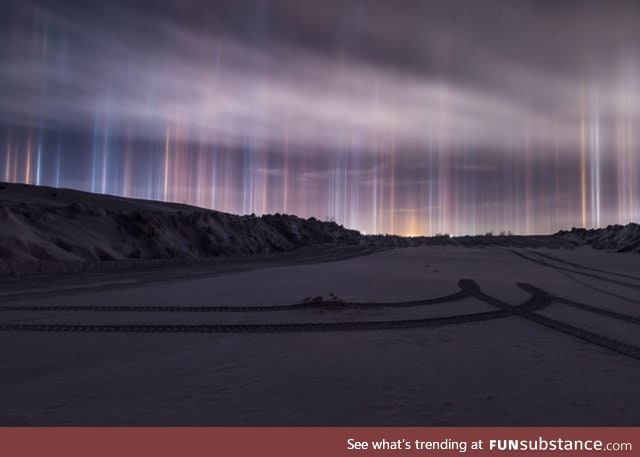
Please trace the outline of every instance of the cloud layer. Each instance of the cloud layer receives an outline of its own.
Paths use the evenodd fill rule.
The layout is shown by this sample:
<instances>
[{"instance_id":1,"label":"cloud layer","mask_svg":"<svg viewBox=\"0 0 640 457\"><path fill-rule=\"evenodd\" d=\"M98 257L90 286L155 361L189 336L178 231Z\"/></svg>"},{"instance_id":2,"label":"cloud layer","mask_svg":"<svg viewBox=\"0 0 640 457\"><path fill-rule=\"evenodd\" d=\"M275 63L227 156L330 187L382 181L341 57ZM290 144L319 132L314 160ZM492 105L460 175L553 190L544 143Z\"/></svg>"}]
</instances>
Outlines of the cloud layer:
<instances>
[{"instance_id":1,"label":"cloud layer","mask_svg":"<svg viewBox=\"0 0 640 457\"><path fill-rule=\"evenodd\" d=\"M147 13L141 6L110 6L107 12L38 5L13 8L14 27L3 28L3 53L8 63L0 68L0 119L6 123L39 123L86 128L97 115L109 119L114 130L131 131L141 137L164 137L167 125L182 125L179 135L209 143L237 143L248 137L278 146L285 138L300 150L330 148L337 144L355 144L366 149L377 141L393 141L401 151L417 151L434 142L449 148L507 148L516 152L526 144L542 148L560 144L563 150L579 150L581 123L587 115L613 129L617 122L640 120L638 54L631 47L637 33L625 2L611 2L611 7L577 1L573 7L548 7L542 2L483 2L482 8L475 2L394 2L395 7L381 2L339 2L344 6L262 1L230 7L181 4L182 15L172 16L172 3ZM189 9L206 11L200 23L188 14Z\"/></svg>"}]
</instances>

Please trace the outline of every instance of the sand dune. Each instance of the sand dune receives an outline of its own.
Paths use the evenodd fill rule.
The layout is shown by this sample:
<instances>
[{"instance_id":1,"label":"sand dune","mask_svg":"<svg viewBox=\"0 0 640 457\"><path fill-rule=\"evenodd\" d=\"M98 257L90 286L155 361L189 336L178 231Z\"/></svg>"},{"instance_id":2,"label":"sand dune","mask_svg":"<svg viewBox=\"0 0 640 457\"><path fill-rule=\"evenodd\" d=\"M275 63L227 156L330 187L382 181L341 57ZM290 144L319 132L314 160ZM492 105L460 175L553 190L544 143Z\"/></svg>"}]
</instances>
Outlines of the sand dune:
<instances>
[{"instance_id":1,"label":"sand dune","mask_svg":"<svg viewBox=\"0 0 640 457\"><path fill-rule=\"evenodd\" d=\"M348 244L362 243L363 238L358 232L346 229L332 222L323 222L313 218L304 219L288 215L240 216L179 204L130 199L89 193L73 190L0 183L0 259L19 261L50 261L55 260L78 261L207 257L234 254L250 254L291 251L297 247L331 243Z\"/></svg>"},{"instance_id":2,"label":"sand dune","mask_svg":"<svg viewBox=\"0 0 640 457\"><path fill-rule=\"evenodd\" d=\"M128 262L139 261L181 259L204 259L222 256L235 256L291 252L303 247L356 246L375 249L401 248L433 245L475 247L555 248L572 248L585 245L604 250L640 252L640 225L614 226L596 230L574 229L550 235L524 236L506 235L410 237L387 235L365 235L332 222L279 214L261 216L247 215L242 216L181 204L134 199L40 186L0 183L0 273L23 273L67 270L70 266L79 265L84 269L112 261L109 265L119 268Z\"/></svg>"},{"instance_id":3,"label":"sand dune","mask_svg":"<svg viewBox=\"0 0 640 457\"><path fill-rule=\"evenodd\" d=\"M626 225L610 225L605 228L593 229L580 229L574 228L570 231L562 231L557 233L567 239L579 242L580 244L589 245L596 249L609 250L614 250L620 252L640 252L640 225L636 223L630 223Z\"/></svg>"}]
</instances>

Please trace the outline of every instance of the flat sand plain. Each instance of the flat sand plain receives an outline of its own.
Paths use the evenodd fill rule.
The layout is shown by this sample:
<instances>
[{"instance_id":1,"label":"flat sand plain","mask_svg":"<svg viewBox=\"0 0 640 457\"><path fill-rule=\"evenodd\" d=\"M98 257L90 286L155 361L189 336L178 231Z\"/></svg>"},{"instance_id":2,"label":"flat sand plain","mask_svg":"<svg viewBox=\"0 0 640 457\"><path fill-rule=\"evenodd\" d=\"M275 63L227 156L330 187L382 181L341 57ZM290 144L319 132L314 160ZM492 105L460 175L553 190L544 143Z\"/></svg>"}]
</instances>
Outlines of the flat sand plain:
<instances>
[{"instance_id":1,"label":"flat sand plain","mask_svg":"<svg viewBox=\"0 0 640 457\"><path fill-rule=\"evenodd\" d=\"M159 265L136 269L1 278L0 303L0 425L231 425L318 426L471 425L640 425L640 272L637 255L602 252L589 249L524 249L427 246L374 252L352 250L247 259L221 259L172 267Z\"/></svg>"}]
</instances>

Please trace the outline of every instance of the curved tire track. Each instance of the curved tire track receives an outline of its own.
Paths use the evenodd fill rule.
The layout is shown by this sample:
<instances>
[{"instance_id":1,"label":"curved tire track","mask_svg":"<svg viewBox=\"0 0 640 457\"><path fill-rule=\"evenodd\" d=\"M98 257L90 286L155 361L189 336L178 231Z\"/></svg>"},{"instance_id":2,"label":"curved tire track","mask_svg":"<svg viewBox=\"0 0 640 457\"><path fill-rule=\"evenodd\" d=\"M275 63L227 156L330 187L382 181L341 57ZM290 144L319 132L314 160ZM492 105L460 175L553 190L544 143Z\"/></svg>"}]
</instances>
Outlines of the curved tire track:
<instances>
[{"instance_id":1,"label":"curved tire track","mask_svg":"<svg viewBox=\"0 0 640 457\"><path fill-rule=\"evenodd\" d=\"M640 348L623 342L576 327L554 319L531 312L531 310L515 307L483 293L482 291L472 287L475 283L471 280L466 280L462 279L459 283L462 290L466 290L473 296L477 298L512 314L560 332L583 340L633 358L640 361ZM550 303L552 299L550 295L545 293L544 295L534 295L540 297Z\"/></svg>"},{"instance_id":2,"label":"curved tire track","mask_svg":"<svg viewBox=\"0 0 640 457\"><path fill-rule=\"evenodd\" d=\"M634 324L640 325L640 317L625 314L612 311L581 303L575 301L549 294L549 293L543 290L529 284L523 284L519 283L518 286L522 289L532 294L546 295L550 297L552 301L560 303L585 311L605 316L611 318Z\"/></svg>"},{"instance_id":3,"label":"curved tire track","mask_svg":"<svg viewBox=\"0 0 640 457\"><path fill-rule=\"evenodd\" d=\"M422 319L416 320L364 322L327 323L259 324L217 325L103 325L27 324L8 324L0 325L0 331L72 332L107 332L130 333L277 333L322 332L404 329L428 327L438 327L448 325L483 321L492 319L508 317L509 313L498 311L451 317Z\"/></svg>"},{"instance_id":4,"label":"curved tire track","mask_svg":"<svg viewBox=\"0 0 640 457\"><path fill-rule=\"evenodd\" d=\"M62 324L0 324L0 331L35 332L107 332L130 333L274 333L362 331L422 328L432 328L458 324L470 323L509 317L512 313L506 310L484 312L452 316L406 320L358 322L323 323L258 324L202 325L173 325L169 324L153 325L94 325ZM548 304L547 298L537 295L533 296L522 305L511 307L515 309L537 309ZM473 290L473 284L468 286L468 290Z\"/></svg>"},{"instance_id":5,"label":"curved tire track","mask_svg":"<svg viewBox=\"0 0 640 457\"><path fill-rule=\"evenodd\" d=\"M458 282L462 292L494 306L500 310L454 316L404 320L357 322L323 323L252 324L188 325L171 324L149 325L125 325L47 324L0 324L0 331L13 332L84 332L119 333L285 333L318 332L362 331L401 329L433 328L451 325L478 322L517 316L621 354L640 360L640 348L535 313L548 305L557 298L540 289L525 283L518 283L518 286L532 294L531 298L521 305L513 306L484 293L473 280L463 279ZM417 302L404 302L413 304Z\"/></svg>"},{"instance_id":6,"label":"curved tire track","mask_svg":"<svg viewBox=\"0 0 640 457\"><path fill-rule=\"evenodd\" d=\"M62 305L58 306L0 306L0 312L5 311L32 312L81 311L114 312L169 312L173 313L182 312L198 313L203 312L252 312L291 311L319 309L335 310L348 309L373 309L418 307L457 301L470 297L466 291L460 291L450 295L422 300L390 303L356 302L328 301L317 301L303 302L290 305L256 306L97 306L91 305L69 306Z\"/></svg>"}]
</instances>

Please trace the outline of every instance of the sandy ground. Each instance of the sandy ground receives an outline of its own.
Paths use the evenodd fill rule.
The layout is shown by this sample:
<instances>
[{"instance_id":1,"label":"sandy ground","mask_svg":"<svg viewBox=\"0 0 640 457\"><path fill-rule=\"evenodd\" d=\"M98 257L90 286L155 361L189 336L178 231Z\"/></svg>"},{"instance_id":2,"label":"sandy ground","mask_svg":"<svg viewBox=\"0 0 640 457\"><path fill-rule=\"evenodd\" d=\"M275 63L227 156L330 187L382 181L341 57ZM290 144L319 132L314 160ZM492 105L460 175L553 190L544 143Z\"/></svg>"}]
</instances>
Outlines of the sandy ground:
<instances>
[{"instance_id":1,"label":"sandy ground","mask_svg":"<svg viewBox=\"0 0 640 457\"><path fill-rule=\"evenodd\" d=\"M386 250L365 256L335 255L333 261L314 262L312 257L280 257L275 260L220 260L173 267L0 279L0 345L0 425L550 425L640 425L640 272L637 255L608 253L587 248L574 250L431 247ZM460 279L473 279L481 291L435 303L419 301L461 294ZM543 290L533 294L539 305L531 309L532 293L516 285L525 282ZM220 307L266 307L260 310L234 310Z\"/></svg>"}]
</instances>

